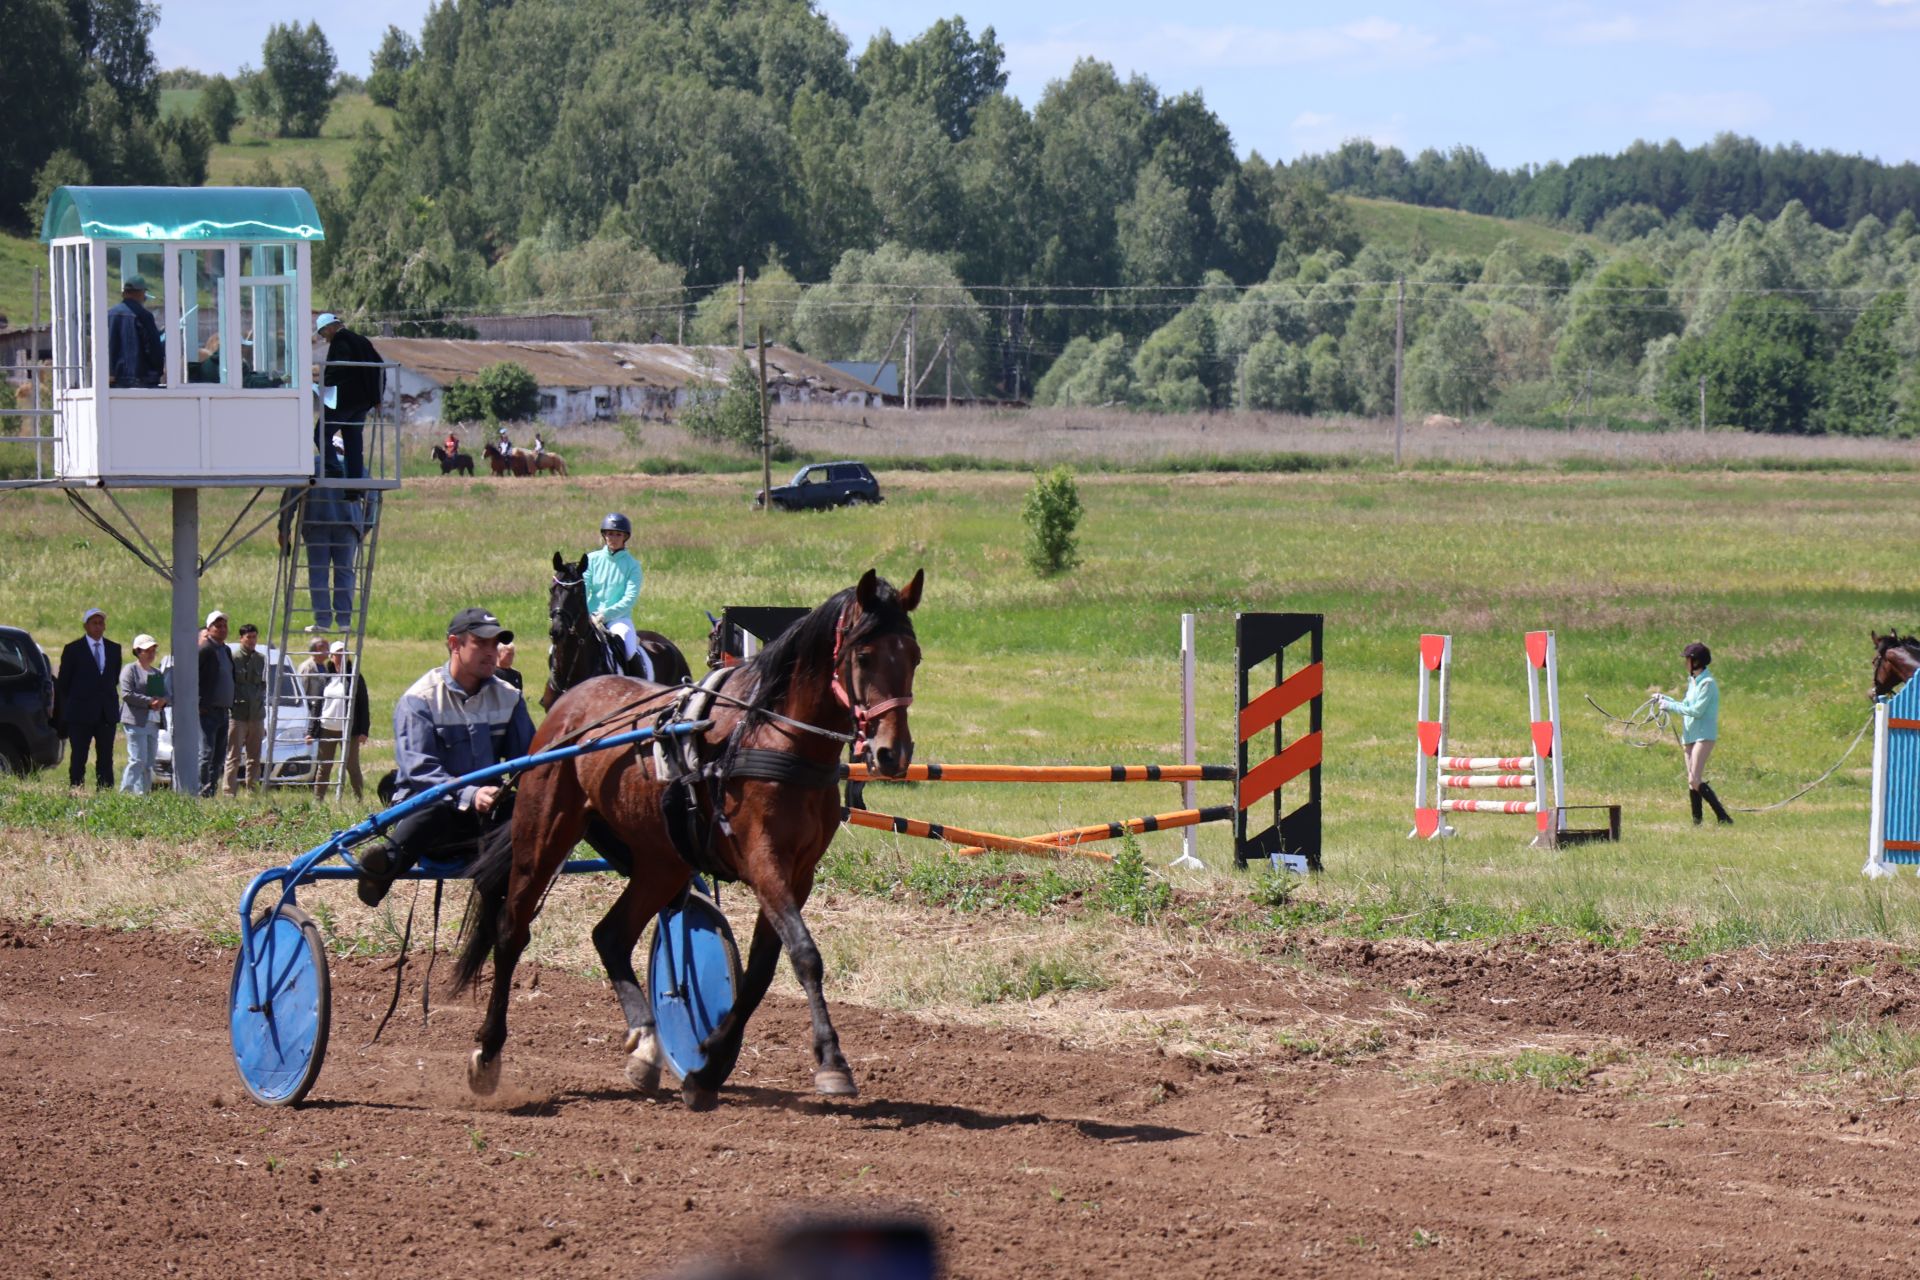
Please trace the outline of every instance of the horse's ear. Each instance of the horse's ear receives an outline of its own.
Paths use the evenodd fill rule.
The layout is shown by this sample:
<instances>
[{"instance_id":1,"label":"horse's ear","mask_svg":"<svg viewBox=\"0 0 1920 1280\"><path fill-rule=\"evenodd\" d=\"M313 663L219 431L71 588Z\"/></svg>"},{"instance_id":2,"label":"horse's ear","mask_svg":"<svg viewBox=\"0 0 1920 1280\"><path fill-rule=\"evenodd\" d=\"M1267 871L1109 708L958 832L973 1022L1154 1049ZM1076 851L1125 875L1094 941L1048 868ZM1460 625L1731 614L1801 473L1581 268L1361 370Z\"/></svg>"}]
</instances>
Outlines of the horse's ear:
<instances>
[{"instance_id":1,"label":"horse's ear","mask_svg":"<svg viewBox=\"0 0 1920 1280\"><path fill-rule=\"evenodd\" d=\"M900 606L906 612L912 612L920 602L924 583L924 568L920 568L906 588L899 593L898 598Z\"/></svg>"},{"instance_id":2,"label":"horse's ear","mask_svg":"<svg viewBox=\"0 0 1920 1280\"><path fill-rule=\"evenodd\" d=\"M583 553L578 563L575 576L584 577L586 573L589 563L589 553Z\"/></svg>"},{"instance_id":3,"label":"horse's ear","mask_svg":"<svg viewBox=\"0 0 1920 1280\"><path fill-rule=\"evenodd\" d=\"M878 606L878 575L875 569L869 568L860 579L856 588L856 598L863 611L873 612Z\"/></svg>"},{"instance_id":4,"label":"horse's ear","mask_svg":"<svg viewBox=\"0 0 1920 1280\"><path fill-rule=\"evenodd\" d=\"M553 567L557 575L565 570L565 563L560 552L556 551L553 555Z\"/></svg>"}]
</instances>

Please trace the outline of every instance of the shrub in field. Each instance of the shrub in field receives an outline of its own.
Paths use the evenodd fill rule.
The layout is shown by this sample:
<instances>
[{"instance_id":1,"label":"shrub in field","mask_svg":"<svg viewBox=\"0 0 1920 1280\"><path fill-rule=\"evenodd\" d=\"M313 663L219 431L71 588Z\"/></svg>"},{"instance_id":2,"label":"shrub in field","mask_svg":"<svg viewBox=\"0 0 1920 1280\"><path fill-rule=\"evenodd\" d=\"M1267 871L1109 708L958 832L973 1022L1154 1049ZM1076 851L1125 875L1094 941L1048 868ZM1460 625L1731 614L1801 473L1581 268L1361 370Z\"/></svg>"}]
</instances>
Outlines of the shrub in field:
<instances>
[{"instance_id":1,"label":"shrub in field","mask_svg":"<svg viewBox=\"0 0 1920 1280\"><path fill-rule=\"evenodd\" d=\"M500 362L482 369L474 380L459 379L446 387L442 394L441 419L447 423L481 421L491 422L533 419L539 409L539 387L531 372L515 362Z\"/></svg>"},{"instance_id":2,"label":"shrub in field","mask_svg":"<svg viewBox=\"0 0 1920 1280\"><path fill-rule=\"evenodd\" d=\"M1063 465L1038 475L1024 505L1023 514L1027 536L1025 556L1028 564L1038 576L1047 576L1071 568L1078 563L1075 533L1083 511L1071 470Z\"/></svg>"},{"instance_id":3,"label":"shrub in field","mask_svg":"<svg viewBox=\"0 0 1920 1280\"><path fill-rule=\"evenodd\" d=\"M1100 889L1100 900L1107 909L1136 923L1144 924L1163 912L1171 899L1171 888L1149 870L1141 844L1129 834L1123 835L1121 845L1108 867L1105 882Z\"/></svg>"},{"instance_id":4,"label":"shrub in field","mask_svg":"<svg viewBox=\"0 0 1920 1280\"><path fill-rule=\"evenodd\" d=\"M697 438L755 448L760 445L762 425L758 374L746 359L736 361L724 386L711 383L694 391L680 418L681 425Z\"/></svg>"}]
</instances>

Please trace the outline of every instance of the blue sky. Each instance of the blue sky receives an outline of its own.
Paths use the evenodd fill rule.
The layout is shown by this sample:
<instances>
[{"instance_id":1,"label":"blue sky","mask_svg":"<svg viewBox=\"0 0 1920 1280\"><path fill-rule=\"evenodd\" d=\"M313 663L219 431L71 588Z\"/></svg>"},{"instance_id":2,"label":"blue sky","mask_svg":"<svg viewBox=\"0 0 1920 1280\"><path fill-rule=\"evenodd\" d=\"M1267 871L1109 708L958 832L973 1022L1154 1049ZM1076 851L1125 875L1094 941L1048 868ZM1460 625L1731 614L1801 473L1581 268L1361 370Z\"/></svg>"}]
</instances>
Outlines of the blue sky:
<instances>
[{"instance_id":1,"label":"blue sky","mask_svg":"<svg viewBox=\"0 0 1920 1280\"><path fill-rule=\"evenodd\" d=\"M1723 131L1900 161L1920 161L1914 70L1920 62L1920 0L1742 0L1597 3L1511 0L1333 5L1192 0L1179 5L1141 0L958 1L822 0L821 7L859 51L882 25L903 39L958 11L975 32L992 25L1008 54L1009 89L1029 106L1081 56L1093 56L1147 76L1167 94L1197 88L1232 131L1237 149L1287 159L1362 135L1405 150L1472 144L1502 167L1620 150L1638 137L1699 145ZM388 22L418 31L427 0L335 0L322 10L275 0L162 0L156 48L162 65L230 72L257 58L268 25L318 17L345 69L361 74Z\"/></svg>"}]
</instances>

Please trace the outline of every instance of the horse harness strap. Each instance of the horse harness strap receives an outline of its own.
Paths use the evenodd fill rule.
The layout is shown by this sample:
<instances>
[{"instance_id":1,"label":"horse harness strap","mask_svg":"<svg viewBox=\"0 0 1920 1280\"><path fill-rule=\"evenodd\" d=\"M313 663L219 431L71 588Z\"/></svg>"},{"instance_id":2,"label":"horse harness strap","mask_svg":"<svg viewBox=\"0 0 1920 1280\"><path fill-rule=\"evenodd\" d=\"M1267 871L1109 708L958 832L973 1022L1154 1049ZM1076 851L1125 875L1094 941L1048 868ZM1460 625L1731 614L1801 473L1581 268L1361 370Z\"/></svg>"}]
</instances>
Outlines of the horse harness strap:
<instances>
[{"instance_id":1,"label":"horse harness strap","mask_svg":"<svg viewBox=\"0 0 1920 1280\"><path fill-rule=\"evenodd\" d=\"M851 690L851 677L843 680L841 672L846 630L852 607L850 603L842 611L835 625L835 638L832 662L833 673L831 687L836 698L853 714L855 721L853 752L857 757L865 751L867 738L866 729L869 721L888 711L912 705L912 695L894 697L875 704L866 704L856 699Z\"/></svg>"},{"instance_id":2,"label":"horse harness strap","mask_svg":"<svg viewBox=\"0 0 1920 1280\"><path fill-rule=\"evenodd\" d=\"M712 834L715 827L731 840L733 833L725 812L725 788L732 779L753 780L811 787L836 788L839 774L837 761L816 764L790 751L740 746L748 724L744 716L711 757L704 739L695 734L654 740L652 760L656 779L666 784L661 799L663 819L678 854L696 871L728 882L739 878L715 850ZM716 701L738 702L721 691L740 667L723 667L708 673L698 685L683 685L677 697L660 714L659 723L708 718ZM701 789L705 791L707 815L703 821Z\"/></svg>"}]
</instances>

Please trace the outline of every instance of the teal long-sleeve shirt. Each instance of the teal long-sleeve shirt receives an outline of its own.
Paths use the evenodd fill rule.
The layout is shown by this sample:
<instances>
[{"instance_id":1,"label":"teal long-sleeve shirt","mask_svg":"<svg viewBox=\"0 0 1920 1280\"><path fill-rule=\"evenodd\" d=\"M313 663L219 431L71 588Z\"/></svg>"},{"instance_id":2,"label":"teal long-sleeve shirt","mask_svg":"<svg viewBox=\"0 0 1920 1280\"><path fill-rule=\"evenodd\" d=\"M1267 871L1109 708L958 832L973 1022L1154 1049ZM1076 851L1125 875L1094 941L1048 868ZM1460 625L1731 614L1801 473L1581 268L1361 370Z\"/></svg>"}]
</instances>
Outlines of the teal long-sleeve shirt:
<instances>
[{"instance_id":1,"label":"teal long-sleeve shirt","mask_svg":"<svg viewBox=\"0 0 1920 1280\"><path fill-rule=\"evenodd\" d=\"M1719 704L1719 689L1710 669L1701 670L1691 678L1686 695L1681 699L1662 696L1659 703L1663 710L1679 713L1683 718L1682 743L1717 739L1717 720Z\"/></svg>"},{"instance_id":2,"label":"teal long-sleeve shirt","mask_svg":"<svg viewBox=\"0 0 1920 1280\"><path fill-rule=\"evenodd\" d=\"M630 617L642 586L643 574L639 561L625 548L615 553L604 547L589 554L586 575L586 597L589 611L609 621Z\"/></svg>"}]
</instances>

